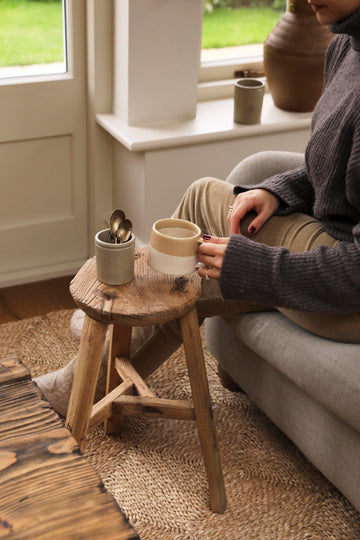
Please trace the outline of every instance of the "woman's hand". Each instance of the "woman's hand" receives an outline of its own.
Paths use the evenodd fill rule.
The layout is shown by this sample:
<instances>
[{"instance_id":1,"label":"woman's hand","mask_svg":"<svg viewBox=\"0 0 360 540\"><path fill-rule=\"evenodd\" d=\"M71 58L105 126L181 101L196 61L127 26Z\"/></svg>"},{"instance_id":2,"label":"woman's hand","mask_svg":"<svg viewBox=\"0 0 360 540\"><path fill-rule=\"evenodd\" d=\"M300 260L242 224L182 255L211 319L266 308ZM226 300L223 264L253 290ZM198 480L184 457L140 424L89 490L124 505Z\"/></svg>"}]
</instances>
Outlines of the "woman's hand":
<instances>
[{"instance_id":1,"label":"woman's hand","mask_svg":"<svg viewBox=\"0 0 360 540\"><path fill-rule=\"evenodd\" d=\"M229 211L227 218L229 224L230 234L241 234L240 229L241 220L251 211L255 211L257 215L248 227L248 233L253 234L259 230L262 226L277 210L280 204L280 200L277 196L266 190L262 189L255 189L239 194L234 201L232 210Z\"/></svg>"},{"instance_id":2,"label":"woman's hand","mask_svg":"<svg viewBox=\"0 0 360 540\"><path fill-rule=\"evenodd\" d=\"M197 271L201 277L206 277L215 279L219 279L224 256L229 240L229 238L221 238L204 235L203 238L204 242L199 245L199 262L206 266L204 268L200 267Z\"/></svg>"}]
</instances>

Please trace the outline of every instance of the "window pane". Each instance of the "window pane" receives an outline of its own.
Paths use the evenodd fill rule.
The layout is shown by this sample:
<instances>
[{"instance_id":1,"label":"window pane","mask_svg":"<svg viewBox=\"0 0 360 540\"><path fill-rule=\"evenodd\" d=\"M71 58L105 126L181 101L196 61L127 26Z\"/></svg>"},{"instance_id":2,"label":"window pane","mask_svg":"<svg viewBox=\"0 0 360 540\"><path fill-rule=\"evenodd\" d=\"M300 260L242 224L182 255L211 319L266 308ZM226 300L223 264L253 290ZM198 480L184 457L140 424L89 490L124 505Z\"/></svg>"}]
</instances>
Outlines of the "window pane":
<instances>
[{"instance_id":1,"label":"window pane","mask_svg":"<svg viewBox=\"0 0 360 540\"><path fill-rule=\"evenodd\" d=\"M61 73L67 71L65 33L65 0L0 0L0 78Z\"/></svg>"},{"instance_id":2,"label":"window pane","mask_svg":"<svg viewBox=\"0 0 360 540\"><path fill-rule=\"evenodd\" d=\"M204 0L203 41L202 60L204 61L255 56L262 54L262 45L266 37L284 13L286 5L286 0Z\"/></svg>"}]
</instances>

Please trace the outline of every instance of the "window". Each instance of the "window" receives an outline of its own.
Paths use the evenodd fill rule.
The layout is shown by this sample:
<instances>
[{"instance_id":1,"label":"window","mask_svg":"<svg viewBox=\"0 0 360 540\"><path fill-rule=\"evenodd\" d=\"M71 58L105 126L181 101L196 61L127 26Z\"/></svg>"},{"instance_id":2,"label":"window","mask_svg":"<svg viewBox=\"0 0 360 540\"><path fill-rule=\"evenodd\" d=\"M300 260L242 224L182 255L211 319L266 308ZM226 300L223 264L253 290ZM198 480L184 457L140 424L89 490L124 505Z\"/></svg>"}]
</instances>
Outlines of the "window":
<instances>
[{"instance_id":1,"label":"window","mask_svg":"<svg viewBox=\"0 0 360 540\"><path fill-rule=\"evenodd\" d=\"M66 36L66 0L0 0L0 78L9 78L25 76L43 75L65 73L67 69Z\"/></svg>"},{"instance_id":2,"label":"window","mask_svg":"<svg viewBox=\"0 0 360 540\"><path fill-rule=\"evenodd\" d=\"M202 66L200 78L200 82L229 79L241 75L242 71L248 70L258 76L263 72L262 59L263 42L285 11L286 0L204 0L204 13L201 62Z\"/></svg>"}]
</instances>

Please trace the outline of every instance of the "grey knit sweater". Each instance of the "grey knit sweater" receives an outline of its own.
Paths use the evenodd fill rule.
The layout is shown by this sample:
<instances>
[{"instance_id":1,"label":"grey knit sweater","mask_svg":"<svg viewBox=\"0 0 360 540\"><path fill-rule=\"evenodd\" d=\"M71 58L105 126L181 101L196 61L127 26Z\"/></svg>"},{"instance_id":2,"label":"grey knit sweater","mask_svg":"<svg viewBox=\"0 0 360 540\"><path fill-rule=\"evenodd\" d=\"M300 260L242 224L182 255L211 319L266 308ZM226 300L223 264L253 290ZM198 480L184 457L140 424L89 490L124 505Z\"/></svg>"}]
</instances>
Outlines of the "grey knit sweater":
<instances>
[{"instance_id":1,"label":"grey knit sweater","mask_svg":"<svg viewBox=\"0 0 360 540\"><path fill-rule=\"evenodd\" d=\"M301 212L314 216L320 220L325 230L339 242L336 247L328 248L321 246L310 252L290 254L287 249L266 246L240 235L231 235L224 259L220 279L221 292L225 298L244 298L270 305L308 311L341 313L360 312L360 10L349 18L330 27L332 32L338 34L330 43L326 58L324 91L314 111L312 122L312 133L306 149L304 166L270 178L256 186L235 186L234 194L258 187L264 188L277 195L282 200L277 215Z\"/></svg>"}]
</instances>

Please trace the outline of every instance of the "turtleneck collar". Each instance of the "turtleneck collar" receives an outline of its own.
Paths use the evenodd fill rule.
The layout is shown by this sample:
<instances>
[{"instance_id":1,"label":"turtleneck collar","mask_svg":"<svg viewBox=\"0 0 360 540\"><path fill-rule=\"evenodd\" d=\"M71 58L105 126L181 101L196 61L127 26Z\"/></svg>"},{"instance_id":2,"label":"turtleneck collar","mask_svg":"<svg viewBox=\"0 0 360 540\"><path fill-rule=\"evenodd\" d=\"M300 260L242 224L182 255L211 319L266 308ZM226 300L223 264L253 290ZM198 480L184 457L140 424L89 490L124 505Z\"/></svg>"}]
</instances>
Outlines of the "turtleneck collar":
<instances>
[{"instance_id":1,"label":"turtleneck collar","mask_svg":"<svg viewBox=\"0 0 360 540\"><path fill-rule=\"evenodd\" d=\"M330 31L335 34L346 34L351 36L351 45L355 50L360 51L360 9L353 14L349 17L345 19L329 25Z\"/></svg>"}]
</instances>

